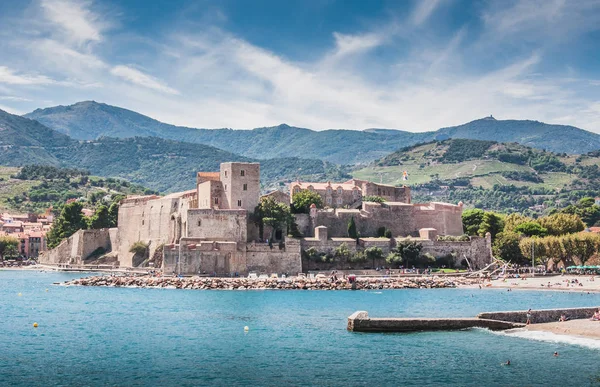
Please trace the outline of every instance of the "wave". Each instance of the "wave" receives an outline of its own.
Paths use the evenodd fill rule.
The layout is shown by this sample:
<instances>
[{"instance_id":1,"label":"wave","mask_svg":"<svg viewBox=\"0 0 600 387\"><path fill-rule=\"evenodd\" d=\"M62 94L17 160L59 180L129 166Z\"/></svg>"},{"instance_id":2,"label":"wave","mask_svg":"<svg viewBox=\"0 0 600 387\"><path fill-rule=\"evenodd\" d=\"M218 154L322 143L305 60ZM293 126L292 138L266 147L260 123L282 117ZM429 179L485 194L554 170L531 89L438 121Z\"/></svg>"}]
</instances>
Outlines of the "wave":
<instances>
[{"instance_id":1,"label":"wave","mask_svg":"<svg viewBox=\"0 0 600 387\"><path fill-rule=\"evenodd\" d=\"M509 337L516 337L524 339L554 343L574 345L591 349L600 350L600 340L577 336L556 334L552 332L534 331L516 328L518 329L512 329L505 331L489 331L492 333Z\"/></svg>"}]
</instances>

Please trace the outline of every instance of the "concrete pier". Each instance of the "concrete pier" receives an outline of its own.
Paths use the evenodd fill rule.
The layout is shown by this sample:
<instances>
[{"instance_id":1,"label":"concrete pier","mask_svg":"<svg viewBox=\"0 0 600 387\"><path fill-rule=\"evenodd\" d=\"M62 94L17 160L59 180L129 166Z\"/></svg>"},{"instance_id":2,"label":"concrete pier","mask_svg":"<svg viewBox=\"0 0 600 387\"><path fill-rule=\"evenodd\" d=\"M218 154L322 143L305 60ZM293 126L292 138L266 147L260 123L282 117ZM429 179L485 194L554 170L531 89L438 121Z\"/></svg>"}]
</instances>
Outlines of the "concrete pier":
<instances>
[{"instance_id":1,"label":"concrete pier","mask_svg":"<svg viewBox=\"0 0 600 387\"><path fill-rule=\"evenodd\" d=\"M525 324L514 322L476 318L369 318L367 311L357 311L348 317L348 324L347 329L351 331L362 332L406 332L427 331L450 330L457 330L478 327L493 330L504 330L523 327Z\"/></svg>"}]
</instances>

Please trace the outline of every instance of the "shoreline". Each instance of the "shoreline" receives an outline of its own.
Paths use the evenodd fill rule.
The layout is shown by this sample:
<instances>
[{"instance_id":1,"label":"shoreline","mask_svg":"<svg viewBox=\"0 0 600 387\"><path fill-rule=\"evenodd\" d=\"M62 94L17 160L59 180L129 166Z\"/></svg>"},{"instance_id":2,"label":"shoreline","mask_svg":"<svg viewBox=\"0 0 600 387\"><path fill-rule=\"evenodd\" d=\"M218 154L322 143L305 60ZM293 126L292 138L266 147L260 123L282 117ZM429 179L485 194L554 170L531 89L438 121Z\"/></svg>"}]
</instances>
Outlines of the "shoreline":
<instances>
[{"instance_id":1,"label":"shoreline","mask_svg":"<svg viewBox=\"0 0 600 387\"><path fill-rule=\"evenodd\" d=\"M529 332L546 332L564 336L577 337L597 340L600 344L600 321L592 321L588 319L575 319L562 322L554 322L534 324L525 327L524 329Z\"/></svg>"},{"instance_id":2,"label":"shoreline","mask_svg":"<svg viewBox=\"0 0 600 387\"><path fill-rule=\"evenodd\" d=\"M300 277L278 278L251 278L239 277L229 278L207 277L182 277L124 276L92 276L64 282L58 285L67 286L89 286L185 289L200 290L334 290L369 290L402 289L456 288L461 285L476 284L480 279L461 278L457 277L449 278L432 276L428 277L384 278L357 278L354 282L341 278L333 281L328 278L310 278Z\"/></svg>"},{"instance_id":3,"label":"shoreline","mask_svg":"<svg viewBox=\"0 0 600 387\"><path fill-rule=\"evenodd\" d=\"M544 276L521 278L514 278L500 279L489 281L485 281L482 285L482 289L498 289L525 290L571 292L594 293L600 292L600 277L588 275L564 275L560 276ZM465 285L463 288L477 289L479 285ZM576 279L578 283L573 283ZM550 287L547 286L550 282Z\"/></svg>"}]
</instances>

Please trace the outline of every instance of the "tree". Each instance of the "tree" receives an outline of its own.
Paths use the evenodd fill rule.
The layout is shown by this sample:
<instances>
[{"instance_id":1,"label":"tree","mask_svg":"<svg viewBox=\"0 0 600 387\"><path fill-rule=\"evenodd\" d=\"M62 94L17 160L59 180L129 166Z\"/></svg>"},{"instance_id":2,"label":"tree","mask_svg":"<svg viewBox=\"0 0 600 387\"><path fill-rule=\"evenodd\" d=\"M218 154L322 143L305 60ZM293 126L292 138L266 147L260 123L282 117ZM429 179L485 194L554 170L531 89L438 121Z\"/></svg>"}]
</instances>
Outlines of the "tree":
<instances>
[{"instance_id":1,"label":"tree","mask_svg":"<svg viewBox=\"0 0 600 387\"><path fill-rule=\"evenodd\" d=\"M104 205L99 205L94 214L90 219L89 224L89 229L97 229L108 228L112 227L111 220L108 207Z\"/></svg>"},{"instance_id":2,"label":"tree","mask_svg":"<svg viewBox=\"0 0 600 387\"><path fill-rule=\"evenodd\" d=\"M495 240L496 235L502 231L504 226L503 220L501 216L495 213L491 212L485 212L482 218L482 221L479 228L478 232L480 236L485 236L488 232L491 234L492 240Z\"/></svg>"},{"instance_id":3,"label":"tree","mask_svg":"<svg viewBox=\"0 0 600 387\"><path fill-rule=\"evenodd\" d=\"M418 265L420 253L422 249L422 245L414 241L406 240L408 241L401 241L397 242L396 248L390 253L386 259L387 263L398 263L403 262L405 266Z\"/></svg>"},{"instance_id":4,"label":"tree","mask_svg":"<svg viewBox=\"0 0 600 387\"><path fill-rule=\"evenodd\" d=\"M18 239L10 236L0 236L0 262L4 259L5 256L10 256L14 254L18 247L19 243Z\"/></svg>"},{"instance_id":5,"label":"tree","mask_svg":"<svg viewBox=\"0 0 600 387\"><path fill-rule=\"evenodd\" d=\"M380 259L383 258L383 252L381 248L374 246L373 246L366 249L365 250L365 255L366 259L371 259L372 261L372 266L374 269L375 265L375 261Z\"/></svg>"},{"instance_id":6,"label":"tree","mask_svg":"<svg viewBox=\"0 0 600 387\"><path fill-rule=\"evenodd\" d=\"M517 213L512 213L504 218L504 227L503 232L514 232L514 230L519 224L527 222L532 222L535 220L531 218Z\"/></svg>"},{"instance_id":7,"label":"tree","mask_svg":"<svg viewBox=\"0 0 600 387\"><path fill-rule=\"evenodd\" d=\"M538 223L543 227L547 229L549 235L559 235L570 234L582 231L585 229L585 225L579 216L575 214L557 213L552 215L544 217L538 219Z\"/></svg>"},{"instance_id":8,"label":"tree","mask_svg":"<svg viewBox=\"0 0 600 387\"><path fill-rule=\"evenodd\" d=\"M79 202L74 202L64 206L59 216L54 221L50 230L47 235L47 243L49 248L53 248L57 246L65 239L69 237L79 230L82 229L87 229L88 224L86 218L82 213L83 205Z\"/></svg>"},{"instance_id":9,"label":"tree","mask_svg":"<svg viewBox=\"0 0 600 387\"><path fill-rule=\"evenodd\" d=\"M357 239L358 237L354 216L352 216L349 222L347 227L348 235L350 238Z\"/></svg>"},{"instance_id":10,"label":"tree","mask_svg":"<svg viewBox=\"0 0 600 387\"><path fill-rule=\"evenodd\" d=\"M302 190L293 194L292 199L291 211L294 213L309 213L311 204L315 204L316 208L323 208L323 202L321 196L317 193L313 191L309 190Z\"/></svg>"},{"instance_id":11,"label":"tree","mask_svg":"<svg viewBox=\"0 0 600 387\"><path fill-rule=\"evenodd\" d=\"M594 198L588 197L580 199L578 203L574 205L570 205L561 211L562 213L578 215L587 226L592 226L599 222L600 222L600 206L596 205Z\"/></svg>"},{"instance_id":12,"label":"tree","mask_svg":"<svg viewBox=\"0 0 600 387\"><path fill-rule=\"evenodd\" d=\"M464 230L467 235L478 235L479 229L482 222L483 218L485 212L480 209L471 209L463 211L462 216L463 226Z\"/></svg>"},{"instance_id":13,"label":"tree","mask_svg":"<svg viewBox=\"0 0 600 387\"><path fill-rule=\"evenodd\" d=\"M384 203L385 201L385 199L379 196L375 196L371 195L372 196L366 196L362 198L362 202L369 202L380 203Z\"/></svg>"},{"instance_id":14,"label":"tree","mask_svg":"<svg viewBox=\"0 0 600 387\"><path fill-rule=\"evenodd\" d=\"M511 231L504 231L501 233L497 234L496 238L493 244L493 252L495 256L507 262L516 263L522 263L525 259L520 249L519 244L521 238L519 234Z\"/></svg>"},{"instance_id":15,"label":"tree","mask_svg":"<svg viewBox=\"0 0 600 387\"><path fill-rule=\"evenodd\" d=\"M335 249L334 256L342 259L347 261L350 258L352 254L348 246L344 241L342 244L341 244Z\"/></svg>"},{"instance_id":16,"label":"tree","mask_svg":"<svg viewBox=\"0 0 600 387\"><path fill-rule=\"evenodd\" d=\"M541 237L548 235L548 230L540 225L539 223L535 222L526 222L519 224L516 228L515 226L514 232L521 234L528 237L536 236Z\"/></svg>"},{"instance_id":17,"label":"tree","mask_svg":"<svg viewBox=\"0 0 600 387\"><path fill-rule=\"evenodd\" d=\"M273 197L262 197L254 212L254 216L259 223L259 227L262 236L263 225L267 225L271 227L269 239L269 245L272 246L272 240L274 239L275 231L291 225L293 218L287 205L277 202Z\"/></svg>"}]
</instances>

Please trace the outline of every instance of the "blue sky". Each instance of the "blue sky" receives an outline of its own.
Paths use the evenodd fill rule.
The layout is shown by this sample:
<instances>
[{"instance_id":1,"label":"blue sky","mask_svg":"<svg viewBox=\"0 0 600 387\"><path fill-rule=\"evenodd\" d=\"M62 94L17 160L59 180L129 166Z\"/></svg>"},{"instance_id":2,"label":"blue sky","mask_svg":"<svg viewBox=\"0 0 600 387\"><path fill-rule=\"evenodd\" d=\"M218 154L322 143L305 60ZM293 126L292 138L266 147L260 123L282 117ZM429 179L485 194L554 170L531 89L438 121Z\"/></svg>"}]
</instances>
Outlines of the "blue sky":
<instances>
[{"instance_id":1,"label":"blue sky","mask_svg":"<svg viewBox=\"0 0 600 387\"><path fill-rule=\"evenodd\" d=\"M203 128L252 128L282 123L319 130L331 128L394 128L420 132L458 124L492 114L499 119L530 119L572 125L600 133L600 0L508 0L490 1L432 0L343 0L255 0L190 1L164 0L5 0L0 2L0 108L20 115L37 108L93 100L131 109L168 123Z\"/></svg>"}]
</instances>

